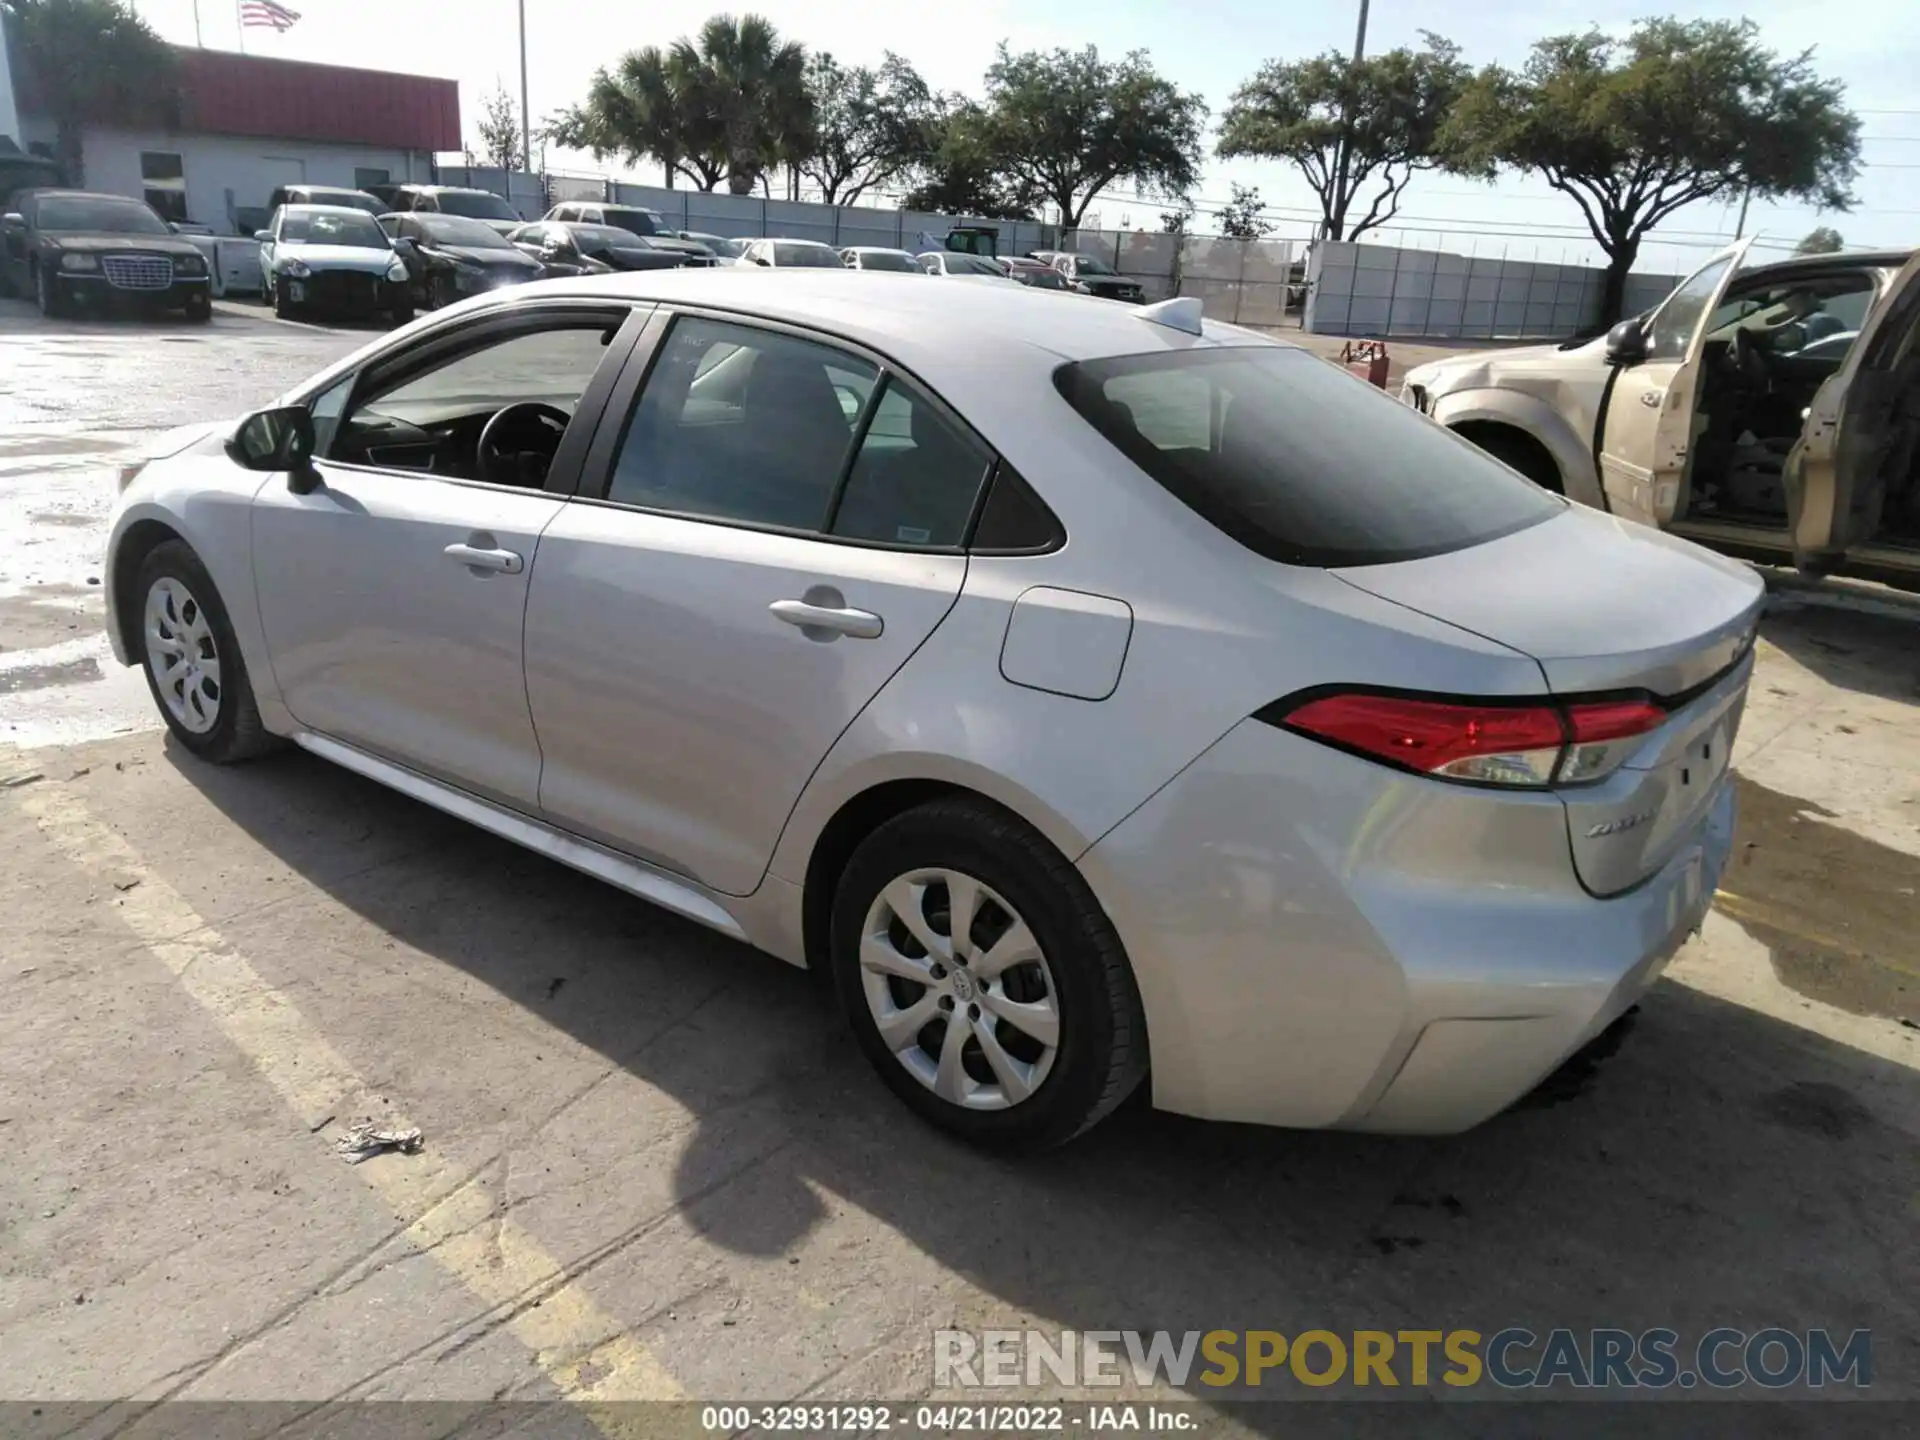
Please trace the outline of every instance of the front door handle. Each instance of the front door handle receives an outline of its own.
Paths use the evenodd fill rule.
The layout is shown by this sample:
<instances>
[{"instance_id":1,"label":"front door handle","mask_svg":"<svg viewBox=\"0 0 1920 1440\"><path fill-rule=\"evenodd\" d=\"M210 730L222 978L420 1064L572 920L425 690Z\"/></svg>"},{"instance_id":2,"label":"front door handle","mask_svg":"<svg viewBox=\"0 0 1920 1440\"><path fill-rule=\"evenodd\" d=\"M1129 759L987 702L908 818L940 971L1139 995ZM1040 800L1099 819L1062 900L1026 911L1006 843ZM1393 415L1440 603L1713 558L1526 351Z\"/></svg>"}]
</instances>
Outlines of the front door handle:
<instances>
[{"instance_id":1,"label":"front door handle","mask_svg":"<svg viewBox=\"0 0 1920 1440\"><path fill-rule=\"evenodd\" d=\"M860 639L876 639L882 635L884 627L882 617L867 611L846 607L840 594L829 587L814 587L807 592L806 598L781 600L770 603L769 610L779 619L800 628L809 639L828 641L844 636Z\"/></svg>"},{"instance_id":2,"label":"front door handle","mask_svg":"<svg viewBox=\"0 0 1920 1440\"><path fill-rule=\"evenodd\" d=\"M503 549L457 543L446 546L442 554L450 559L475 571L518 574L524 570L524 558L518 553Z\"/></svg>"}]
</instances>

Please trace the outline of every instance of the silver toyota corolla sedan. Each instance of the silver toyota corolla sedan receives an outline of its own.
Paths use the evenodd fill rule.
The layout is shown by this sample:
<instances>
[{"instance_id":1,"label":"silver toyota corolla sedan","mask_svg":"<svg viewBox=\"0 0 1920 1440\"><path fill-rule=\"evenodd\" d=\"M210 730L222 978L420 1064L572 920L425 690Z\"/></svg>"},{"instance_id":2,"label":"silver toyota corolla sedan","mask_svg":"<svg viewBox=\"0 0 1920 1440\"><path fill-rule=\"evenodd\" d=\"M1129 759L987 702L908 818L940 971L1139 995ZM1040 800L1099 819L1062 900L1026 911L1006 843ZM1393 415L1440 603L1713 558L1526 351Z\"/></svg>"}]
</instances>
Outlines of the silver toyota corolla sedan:
<instances>
[{"instance_id":1,"label":"silver toyota corolla sedan","mask_svg":"<svg viewBox=\"0 0 1920 1440\"><path fill-rule=\"evenodd\" d=\"M739 269L558 281L465 302L379 340L238 425L179 433L124 478L108 554L111 638L122 661L142 666L175 740L213 763L291 743L787 960L825 973L877 1073L920 1114L977 1143L1033 1148L1084 1132L1147 1078L1155 1105L1190 1115L1291 1126L1451 1132L1498 1113L1632 1005L1703 916L1728 852L1734 805L1728 774L1763 589L1751 572L1668 536L1559 500L1393 399L1295 347L1199 318L1194 301L1141 309L1030 289L927 285L922 277Z\"/></svg>"}]
</instances>

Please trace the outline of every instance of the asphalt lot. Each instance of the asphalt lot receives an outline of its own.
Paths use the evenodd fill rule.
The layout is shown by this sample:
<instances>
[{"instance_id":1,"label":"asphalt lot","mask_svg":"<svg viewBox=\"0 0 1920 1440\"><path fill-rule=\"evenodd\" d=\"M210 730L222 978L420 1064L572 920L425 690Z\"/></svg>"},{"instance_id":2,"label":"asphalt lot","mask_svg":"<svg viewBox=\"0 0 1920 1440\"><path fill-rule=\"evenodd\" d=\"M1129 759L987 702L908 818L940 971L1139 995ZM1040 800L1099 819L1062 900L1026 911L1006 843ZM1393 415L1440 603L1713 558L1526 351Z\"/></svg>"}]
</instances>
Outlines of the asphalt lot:
<instances>
[{"instance_id":1,"label":"asphalt lot","mask_svg":"<svg viewBox=\"0 0 1920 1440\"><path fill-rule=\"evenodd\" d=\"M1069 1152L1021 1164L982 1158L919 1128L869 1074L800 973L297 753L216 771L166 742L137 675L114 667L99 632L98 560L114 465L154 428L248 409L368 337L223 308L210 326L54 324L0 301L0 877L0 1392L0 1398L97 1406L118 1399L914 1399L930 1392L932 1332L944 1328L1383 1330L1472 1327L1872 1328L1875 1395L1920 1400L1920 608L1866 591L1777 591L1736 759L1742 814L1735 861L1706 928L1650 996L1615 1054L1567 1070L1522 1107L1461 1138L1418 1140L1256 1131L1127 1110ZM1539 1433L1437 1382L1405 1390L1423 1434ZM363 1114L419 1125L425 1150L343 1165L332 1141ZM1347 1410L1340 1434L1406 1428L1406 1412ZM1219 1423L1281 1434L1292 1416L1235 1410ZM1783 1411L1743 1433L1824 1431Z\"/></svg>"}]
</instances>

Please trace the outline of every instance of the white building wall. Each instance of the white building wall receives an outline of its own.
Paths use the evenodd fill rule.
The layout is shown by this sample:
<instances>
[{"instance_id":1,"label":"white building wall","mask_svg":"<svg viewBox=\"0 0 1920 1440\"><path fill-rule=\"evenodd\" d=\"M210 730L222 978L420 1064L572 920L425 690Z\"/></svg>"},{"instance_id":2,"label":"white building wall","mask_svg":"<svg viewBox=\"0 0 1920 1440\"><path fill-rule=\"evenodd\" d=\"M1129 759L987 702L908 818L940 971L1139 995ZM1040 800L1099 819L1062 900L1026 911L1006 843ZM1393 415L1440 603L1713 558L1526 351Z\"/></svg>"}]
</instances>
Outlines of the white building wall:
<instances>
[{"instance_id":1,"label":"white building wall","mask_svg":"<svg viewBox=\"0 0 1920 1440\"><path fill-rule=\"evenodd\" d=\"M431 156L426 152L269 139L89 129L83 139L86 188L141 198L144 191L140 161L142 151L170 152L182 156L189 221L210 226L217 233L235 233L234 212L241 207L264 207L271 191L280 184L301 183L353 187L357 168L387 169L392 183L427 182L431 177Z\"/></svg>"},{"instance_id":2,"label":"white building wall","mask_svg":"<svg viewBox=\"0 0 1920 1440\"><path fill-rule=\"evenodd\" d=\"M0 18L0 134L12 137L20 149L25 150L27 146L21 132L16 106L11 70L11 58L4 21Z\"/></svg>"}]
</instances>

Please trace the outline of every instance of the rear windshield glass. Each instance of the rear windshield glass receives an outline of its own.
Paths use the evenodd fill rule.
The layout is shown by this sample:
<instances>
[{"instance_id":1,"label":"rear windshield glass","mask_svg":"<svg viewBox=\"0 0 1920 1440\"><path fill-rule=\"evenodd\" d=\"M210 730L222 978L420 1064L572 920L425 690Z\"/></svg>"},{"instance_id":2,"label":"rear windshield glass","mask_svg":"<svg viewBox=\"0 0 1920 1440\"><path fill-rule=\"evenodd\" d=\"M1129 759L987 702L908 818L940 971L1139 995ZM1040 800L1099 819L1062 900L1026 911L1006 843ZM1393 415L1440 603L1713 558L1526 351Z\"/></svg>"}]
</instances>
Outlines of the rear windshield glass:
<instances>
[{"instance_id":1,"label":"rear windshield glass","mask_svg":"<svg viewBox=\"0 0 1920 1440\"><path fill-rule=\"evenodd\" d=\"M1378 389L1301 349L1262 346L1161 353L1068 364L1055 371L1055 387L1075 410L1147 474L1218 528L1260 555L1286 563L1333 567L1385 563L1441 554L1497 538L1558 514L1565 503Z\"/></svg>"},{"instance_id":2,"label":"rear windshield glass","mask_svg":"<svg viewBox=\"0 0 1920 1440\"><path fill-rule=\"evenodd\" d=\"M606 225L625 230L635 235L644 237L660 233L658 218L651 212L643 209L616 207L603 207L602 212L603 221Z\"/></svg>"},{"instance_id":3,"label":"rear windshield glass","mask_svg":"<svg viewBox=\"0 0 1920 1440\"><path fill-rule=\"evenodd\" d=\"M787 242L775 242L773 247L776 266L784 267L844 268L844 263L837 252L823 244L806 244Z\"/></svg>"}]
</instances>

